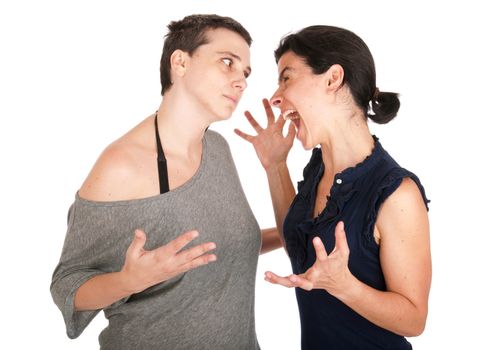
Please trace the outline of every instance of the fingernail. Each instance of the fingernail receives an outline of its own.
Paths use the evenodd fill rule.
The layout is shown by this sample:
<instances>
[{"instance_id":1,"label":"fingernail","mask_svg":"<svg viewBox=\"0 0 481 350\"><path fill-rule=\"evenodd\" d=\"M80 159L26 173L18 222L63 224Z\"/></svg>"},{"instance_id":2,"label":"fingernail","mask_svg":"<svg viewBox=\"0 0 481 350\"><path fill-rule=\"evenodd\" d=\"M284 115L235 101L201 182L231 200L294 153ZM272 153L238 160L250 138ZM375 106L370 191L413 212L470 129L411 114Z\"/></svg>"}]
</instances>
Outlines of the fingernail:
<instances>
[{"instance_id":1,"label":"fingernail","mask_svg":"<svg viewBox=\"0 0 481 350\"><path fill-rule=\"evenodd\" d=\"M218 258L214 255L213 255L209 257L209 261L212 262L216 261L217 259Z\"/></svg>"}]
</instances>

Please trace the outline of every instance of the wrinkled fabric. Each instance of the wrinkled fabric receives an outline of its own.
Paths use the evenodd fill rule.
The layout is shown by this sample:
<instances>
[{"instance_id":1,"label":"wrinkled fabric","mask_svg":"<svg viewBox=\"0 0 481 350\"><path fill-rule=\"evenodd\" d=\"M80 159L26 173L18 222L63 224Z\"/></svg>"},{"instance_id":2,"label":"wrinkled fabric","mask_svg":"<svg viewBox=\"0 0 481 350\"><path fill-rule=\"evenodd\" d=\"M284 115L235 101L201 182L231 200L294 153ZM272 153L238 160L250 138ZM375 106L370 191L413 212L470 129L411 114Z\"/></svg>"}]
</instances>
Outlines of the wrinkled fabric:
<instances>
[{"instance_id":1,"label":"wrinkled fabric","mask_svg":"<svg viewBox=\"0 0 481 350\"><path fill-rule=\"evenodd\" d=\"M77 289L90 278L100 274L117 271L122 268L126 251L134 236L134 230L139 227L146 232L147 238L145 249L152 250L171 241L183 233L195 229L201 234L188 247L211 241L216 243L217 261L187 272L117 302L102 310L109 322L99 337L100 349L258 349L254 319L254 304L255 276L261 240L259 227L244 195L227 143L220 135L212 131L207 131L204 138L201 164L195 175L183 185L166 193L144 199L110 202L96 202L83 199L77 195L68 215L68 228L60 261L52 277L51 291L53 298L63 315L68 336L72 338L78 337L99 311L74 311L74 297Z\"/></svg>"},{"instance_id":2,"label":"wrinkled fabric","mask_svg":"<svg viewBox=\"0 0 481 350\"><path fill-rule=\"evenodd\" d=\"M428 201L423 187L416 175L401 167L394 160L382 147L378 140L374 135L374 148L371 155L362 162L335 175L334 181L324 210L313 218L317 188L324 171L321 148L317 148L312 151L312 156L303 173L304 179L298 183L298 192L287 214L283 228L286 245L294 273L302 274L315 263L316 256L312 241L316 236L320 237L328 253L335 248L335 227L339 221L343 221L350 250L348 266L355 277L372 287L385 292L386 288L379 256L379 247L374 238L374 227L380 206L399 186L404 178L409 177L417 184L427 208ZM402 337L375 325L323 290L306 291L296 287L296 293L301 319L302 349L400 349L411 349L411 345Z\"/></svg>"}]
</instances>

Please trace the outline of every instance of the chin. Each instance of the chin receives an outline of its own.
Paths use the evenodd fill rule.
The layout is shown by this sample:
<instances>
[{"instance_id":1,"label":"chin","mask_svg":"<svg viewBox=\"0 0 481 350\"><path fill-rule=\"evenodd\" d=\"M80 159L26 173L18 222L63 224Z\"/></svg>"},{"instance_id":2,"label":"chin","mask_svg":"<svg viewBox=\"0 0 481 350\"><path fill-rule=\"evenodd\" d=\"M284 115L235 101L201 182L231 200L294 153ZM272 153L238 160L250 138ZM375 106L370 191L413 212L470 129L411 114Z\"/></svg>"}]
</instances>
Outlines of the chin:
<instances>
[{"instance_id":1,"label":"chin","mask_svg":"<svg viewBox=\"0 0 481 350\"><path fill-rule=\"evenodd\" d=\"M232 117L233 113L233 111L228 112L230 113L226 113L222 115L219 116L220 120L228 120Z\"/></svg>"},{"instance_id":2,"label":"chin","mask_svg":"<svg viewBox=\"0 0 481 350\"><path fill-rule=\"evenodd\" d=\"M306 150L311 150L317 146L315 145L311 142L309 141L311 140L299 139L300 143L301 141L302 147Z\"/></svg>"},{"instance_id":3,"label":"chin","mask_svg":"<svg viewBox=\"0 0 481 350\"><path fill-rule=\"evenodd\" d=\"M299 135L299 131L298 129L297 138L298 140L301 144L304 149L307 150L311 149L313 147L310 147L309 143L304 136L303 134Z\"/></svg>"},{"instance_id":4,"label":"chin","mask_svg":"<svg viewBox=\"0 0 481 350\"><path fill-rule=\"evenodd\" d=\"M311 150L315 147L314 146L310 144L302 143L303 148L307 151L307 150Z\"/></svg>"},{"instance_id":5,"label":"chin","mask_svg":"<svg viewBox=\"0 0 481 350\"><path fill-rule=\"evenodd\" d=\"M225 121L230 119L232 116L233 112L231 111L227 112L221 113L217 113L213 119L214 119L213 122L221 121Z\"/></svg>"}]
</instances>

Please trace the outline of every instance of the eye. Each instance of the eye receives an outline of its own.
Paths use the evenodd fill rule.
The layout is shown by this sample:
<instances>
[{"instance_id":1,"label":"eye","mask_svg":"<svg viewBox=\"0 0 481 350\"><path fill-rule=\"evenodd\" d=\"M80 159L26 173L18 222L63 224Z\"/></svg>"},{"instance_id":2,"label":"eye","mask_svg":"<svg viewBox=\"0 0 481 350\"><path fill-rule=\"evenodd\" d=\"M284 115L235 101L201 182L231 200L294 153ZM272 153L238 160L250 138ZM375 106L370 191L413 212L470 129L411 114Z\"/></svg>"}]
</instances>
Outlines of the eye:
<instances>
[{"instance_id":1,"label":"eye","mask_svg":"<svg viewBox=\"0 0 481 350\"><path fill-rule=\"evenodd\" d=\"M226 66L231 67L233 64L233 60L230 58L222 58L222 60L221 60Z\"/></svg>"},{"instance_id":2,"label":"eye","mask_svg":"<svg viewBox=\"0 0 481 350\"><path fill-rule=\"evenodd\" d=\"M286 84L289 79L289 77L285 75L284 75L280 77L279 80L279 85L282 84Z\"/></svg>"}]
</instances>

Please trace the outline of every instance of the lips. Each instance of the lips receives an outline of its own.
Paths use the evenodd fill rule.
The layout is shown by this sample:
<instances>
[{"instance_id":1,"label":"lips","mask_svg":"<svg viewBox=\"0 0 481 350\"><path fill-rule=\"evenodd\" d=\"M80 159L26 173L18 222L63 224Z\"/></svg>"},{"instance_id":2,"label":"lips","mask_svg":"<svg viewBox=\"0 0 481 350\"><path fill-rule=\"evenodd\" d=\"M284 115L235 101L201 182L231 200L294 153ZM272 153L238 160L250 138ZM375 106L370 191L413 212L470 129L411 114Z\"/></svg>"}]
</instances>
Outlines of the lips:
<instances>
[{"instance_id":1,"label":"lips","mask_svg":"<svg viewBox=\"0 0 481 350\"><path fill-rule=\"evenodd\" d=\"M292 122L295 126L297 131L296 134L296 135L298 139L300 138L299 134L301 121L301 117L299 113L295 110L294 109L290 109L282 112L282 114L281 114L284 120L288 120Z\"/></svg>"},{"instance_id":2,"label":"lips","mask_svg":"<svg viewBox=\"0 0 481 350\"><path fill-rule=\"evenodd\" d=\"M284 120L296 120L300 118L300 117L297 111L295 110L289 109L291 110L287 110L282 113L282 116Z\"/></svg>"},{"instance_id":3,"label":"lips","mask_svg":"<svg viewBox=\"0 0 481 350\"><path fill-rule=\"evenodd\" d=\"M235 96L229 95L222 95L231 101L235 104L237 104L239 100L240 99Z\"/></svg>"},{"instance_id":4,"label":"lips","mask_svg":"<svg viewBox=\"0 0 481 350\"><path fill-rule=\"evenodd\" d=\"M300 125L301 121L299 117L296 119L291 119L291 120L294 124L297 130L299 130Z\"/></svg>"}]
</instances>

